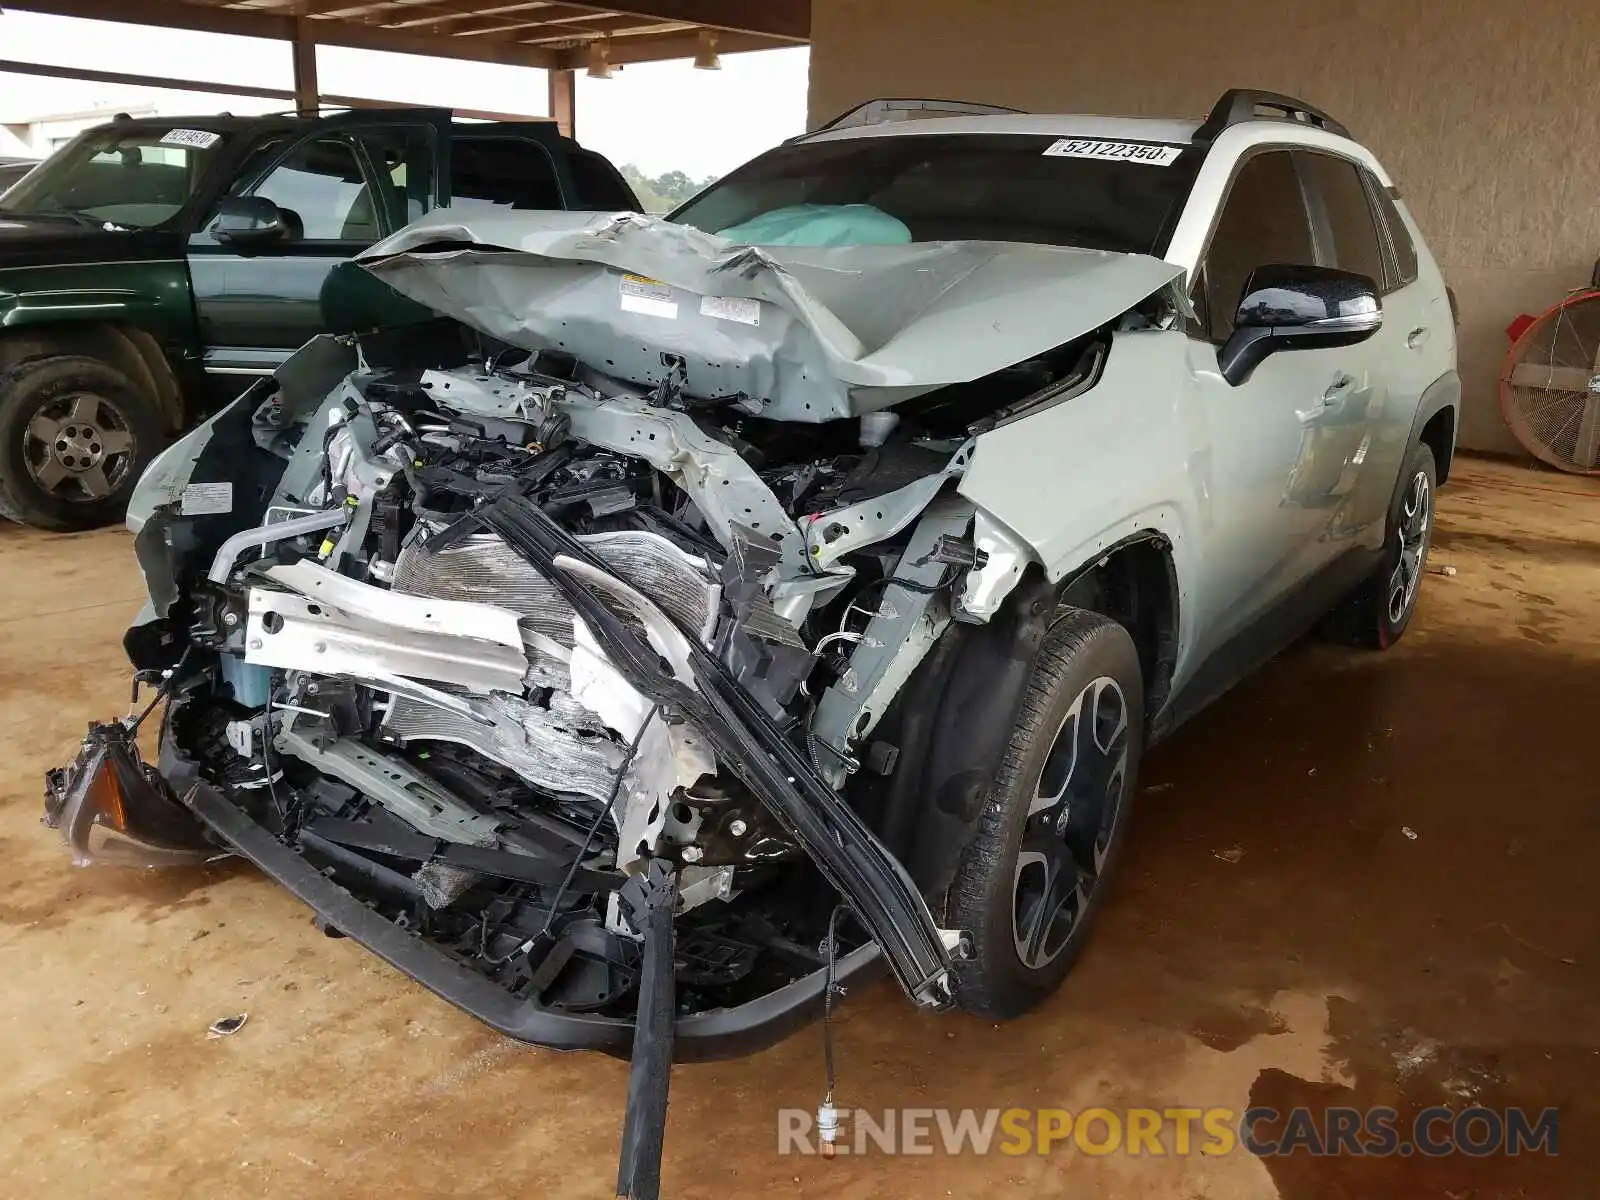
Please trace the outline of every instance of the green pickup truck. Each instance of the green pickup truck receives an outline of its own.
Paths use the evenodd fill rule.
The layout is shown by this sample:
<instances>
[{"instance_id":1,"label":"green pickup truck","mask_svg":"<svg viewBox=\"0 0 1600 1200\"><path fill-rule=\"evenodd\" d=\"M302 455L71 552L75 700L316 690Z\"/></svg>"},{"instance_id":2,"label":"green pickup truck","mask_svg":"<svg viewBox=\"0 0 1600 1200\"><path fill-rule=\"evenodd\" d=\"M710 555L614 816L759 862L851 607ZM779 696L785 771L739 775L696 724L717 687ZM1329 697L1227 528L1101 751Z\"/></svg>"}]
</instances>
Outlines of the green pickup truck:
<instances>
[{"instance_id":1,"label":"green pickup truck","mask_svg":"<svg viewBox=\"0 0 1600 1200\"><path fill-rule=\"evenodd\" d=\"M82 134L0 197L0 515L42 528L73 531L117 521L144 466L176 434L233 398L253 377L269 374L302 343L329 329L359 329L425 315L345 260L435 207L638 211L638 200L613 164L558 133L552 123L456 123L447 110L399 109L302 116L121 119Z\"/></svg>"}]
</instances>

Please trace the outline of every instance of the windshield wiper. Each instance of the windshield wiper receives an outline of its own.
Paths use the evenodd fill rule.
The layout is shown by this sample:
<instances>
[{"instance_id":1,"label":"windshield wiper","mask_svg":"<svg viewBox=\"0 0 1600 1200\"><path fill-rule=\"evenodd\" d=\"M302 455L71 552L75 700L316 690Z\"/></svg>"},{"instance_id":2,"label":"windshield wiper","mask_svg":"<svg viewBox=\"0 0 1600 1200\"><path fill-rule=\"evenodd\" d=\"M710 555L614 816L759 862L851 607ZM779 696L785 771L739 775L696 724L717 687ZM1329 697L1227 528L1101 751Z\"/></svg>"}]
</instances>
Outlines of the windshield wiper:
<instances>
[{"instance_id":1,"label":"windshield wiper","mask_svg":"<svg viewBox=\"0 0 1600 1200\"><path fill-rule=\"evenodd\" d=\"M12 209L0 209L0 215L16 218L53 219L65 219L89 228L101 228L108 223L92 217L84 213L64 208L32 211L24 211Z\"/></svg>"}]
</instances>

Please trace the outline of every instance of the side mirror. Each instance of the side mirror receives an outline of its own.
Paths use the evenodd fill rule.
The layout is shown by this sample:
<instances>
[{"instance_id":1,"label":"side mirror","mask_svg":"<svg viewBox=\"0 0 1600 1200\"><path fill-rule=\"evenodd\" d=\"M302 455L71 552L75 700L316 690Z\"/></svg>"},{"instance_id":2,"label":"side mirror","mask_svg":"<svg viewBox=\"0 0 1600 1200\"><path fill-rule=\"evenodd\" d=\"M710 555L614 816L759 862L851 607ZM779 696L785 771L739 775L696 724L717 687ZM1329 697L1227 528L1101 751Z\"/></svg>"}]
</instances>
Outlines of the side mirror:
<instances>
[{"instance_id":1,"label":"side mirror","mask_svg":"<svg viewBox=\"0 0 1600 1200\"><path fill-rule=\"evenodd\" d=\"M217 217L209 228L210 234L223 245L245 248L255 248L288 238L290 234L290 224L286 213L270 200L263 197L230 195L221 198Z\"/></svg>"},{"instance_id":2,"label":"side mirror","mask_svg":"<svg viewBox=\"0 0 1600 1200\"><path fill-rule=\"evenodd\" d=\"M1233 334L1219 352L1219 366L1228 383L1238 386L1269 356L1280 351L1348 346L1364 341L1381 328L1383 317L1377 284L1367 276L1325 267L1270 265L1257 268L1248 279L1237 312Z\"/></svg>"}]
</instances>

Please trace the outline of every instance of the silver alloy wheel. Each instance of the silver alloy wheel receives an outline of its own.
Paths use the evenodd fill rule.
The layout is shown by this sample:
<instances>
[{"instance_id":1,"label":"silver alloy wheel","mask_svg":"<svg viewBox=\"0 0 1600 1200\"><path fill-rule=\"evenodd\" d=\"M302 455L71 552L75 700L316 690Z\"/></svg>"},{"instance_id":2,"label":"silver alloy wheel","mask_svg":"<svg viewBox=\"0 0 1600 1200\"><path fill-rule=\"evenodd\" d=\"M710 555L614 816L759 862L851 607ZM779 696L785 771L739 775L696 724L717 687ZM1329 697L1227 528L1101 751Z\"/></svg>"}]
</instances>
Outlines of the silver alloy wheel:
<instances>
[{"instance_id":1,"label":"silver alloy wheel","mask_svg":"<svg viewBox=\"0 0 1600 1200\"><path fill-rule=\"evenodd\" d=\"M112 401L92 393L80 392L59 399L41 408L28 423L24 435L24 452L30 475L41 488L56 497L79 502L100 500L116 492L134 464L136 441L125 415Z\"/></svg>"},{"instance_id":2,"label":"silver alloy wheel","mask_svg":"<svg viewBox=\"0 0 1600 1200\"><path fill-rule=\"evenodd\" d=\"M1090 682L1075 699L1056 734L1030 804L1014 874L1013 893L1013 933L1017 955L1024 966L1037 970L1051 964L1066 948L1097 884L1121 812L1127 777L1129 713L1125 695L1116 681L1103 675Z\"/></svg>"},{"instance_id":3,"label":"silver alloy wheel","mask_svg":"<svg viewBox=\"0 0 1600 1200\"><path fill-rule=\"evenodd\" d=\"M1387 614L1391 627L1400 625L1415 604L1430 542L1433 508L1432 487L1427 471L1418 471L1409 484L1401 507L1399 527L1396 533L1399 544L1399 560L1390 578L1387 602Z\"/></svg>"}]
</instances>

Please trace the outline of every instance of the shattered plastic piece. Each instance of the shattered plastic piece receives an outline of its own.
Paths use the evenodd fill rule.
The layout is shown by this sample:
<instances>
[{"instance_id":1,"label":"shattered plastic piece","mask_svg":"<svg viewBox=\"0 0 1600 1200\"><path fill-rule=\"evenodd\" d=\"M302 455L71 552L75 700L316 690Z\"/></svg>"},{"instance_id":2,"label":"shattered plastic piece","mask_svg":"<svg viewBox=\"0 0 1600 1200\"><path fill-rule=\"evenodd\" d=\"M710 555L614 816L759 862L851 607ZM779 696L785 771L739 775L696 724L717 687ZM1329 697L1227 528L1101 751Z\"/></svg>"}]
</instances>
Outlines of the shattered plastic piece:
<instances>
[{"instance_id":1,"label":"shattered plastic piece","mask_svg":"<svg viewBox=\"0 0 1600 1200\"><path fill-rule=\"evenodd\" d=\"M1233 846L1220 851L1213 851L1214 857L1230 864L1235 864L1242 860L1245 852L1240 846Z\"/></svg>"},{"instance_id":2,"label":"shattered plastic piece","mask_svg":"<svg viewBox=\"0 0 1600 1200\"><path fill-rule=\"evenodd\" d=\"M1407 826L1402 826L1402 832L1407 839L1412 840L1417 840L1419 836L1416 831Z\"/></svg>"},{"instance_id":3,"label":"shattered plastic piece","mask_svg":"<svg viewBox=\"0 0 1600 1200\"><path fill-rule=\"evenodd\" d=\"M208 1028L207 1037L211 1039L217 1039L231 1036L243 1028L248 1019L248 1013L242 1013L234 1016L221 1018L211 1024Z\"/></svg>"}]
</instances>

